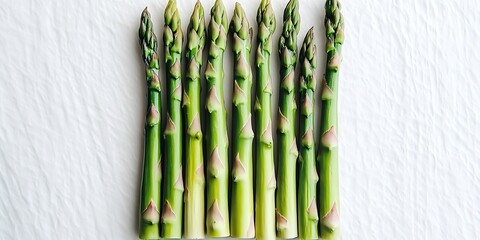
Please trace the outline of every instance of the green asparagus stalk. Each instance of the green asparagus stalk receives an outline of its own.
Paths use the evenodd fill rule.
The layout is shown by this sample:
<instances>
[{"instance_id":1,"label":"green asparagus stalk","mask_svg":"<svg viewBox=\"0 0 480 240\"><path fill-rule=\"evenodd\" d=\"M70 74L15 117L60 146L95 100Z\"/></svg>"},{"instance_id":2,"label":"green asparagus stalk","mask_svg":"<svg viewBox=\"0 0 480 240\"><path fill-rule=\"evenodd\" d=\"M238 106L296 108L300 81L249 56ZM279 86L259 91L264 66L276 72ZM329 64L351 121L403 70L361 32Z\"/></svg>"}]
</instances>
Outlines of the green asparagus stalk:
<instances>
[{"instance_id":1,"label":"green asparagus stalk","mask_svg":"<svg viewBox=\"0 0 480 240\"><path fill-rule=\"evenodd\" d=\"M204 208L205 202L205 180L204 173L202 133L201 127L200 98L200 71L202 63L203 52L205 41L205 22L203 5L197 1L189 23L188 30L186 52L186 57L188 65L186 73L185 91L183 97L183 104L186 127L186 139L185 143L186 155L186 180L184 224L184 237L190 239L197 238L204 238L205 234L205 212Z\"/></svg>"},{"instance_id":2,"label":"green asparagus stalk","mask_svg":"<svg viewBox=\"0 0 480 240\"><path fill-rule=\"evenodd\" d=\"M209 24L208 37L209 48L208 55L208 63L205 71L205 75L208 91L206 101L206 147L208 159L207 168L207 202L206 225L208 237L226 237L230 235L229 227L228 196L228 141L226 117L226 111L224 102L223 83L224 77L223 66L224 54L226 47L228 24L224 5L221 0L217 0L211 10L211 19Z\"/></svg>"},{"instance_id":3,"label":"green asparagus stalk","mask_svg":"<svg viewBox=\"0 0 480 240\"><path fill-rule=\"evenodd\" d=\"M182 41L183 36L181 28L180 17L176 5L176 0L169 0L165 12L165 23L163 36L166 68L167 90L167 121L164 133L165 142L166 166L164 188L164 203L162 211L162 236L165 238L178 238L182 237L182 225L183 193L184 189L182 169L182 115L181 102L182 98L181 67Z\"/></svg>"},{"instance_id":4,"label":"green asparagus stalk","mask_svg":"<svg viewBox=\"0 0 480 240\"><path fill-rule=\"evenodd\" d=\"M232 167L232 195L231 218L231 236L235 238L253 238L255 235L254 218L253 189L253 172L252 147L254 135L251 122L251 103L252 73L250 62L250 56L252 36L252 30L249 25L246 15L240 4L236 3L233 17L230 26L233 42L234 64L233 110L233 121L232 126L233 130L232 145L233 160Z\"/></svg>"},{"instance_id":5,"label":"green asparagus stalk","mask_svg":"<svg viewBox=\"0 0 480 240\"><path fill-rule=\"evenodd\" d=\"M280 85L279 101L277 138L278 142L278 170L277 168L278 184L276 194L276 206L277 210L276 217L276 221L277 237L285 239L297 237L297 212L296 169L298 153L295 135L296 107L294 75L296 65L297 51L297 37L300 26L299 5L298 0L290 0L285 8L283 18L283 30L279 41L280 73L280 77L282 81Z\"/></svg>"},{"instance_id":6,"label":"green asparagus stalk","mask_svg":"<svg viewBox=\"0 0 480 240\"><path fill-rule=\"evenodd\" d=\"M321 129L321 137L319 147L319 155L318 159L320 180L319 185L319 201L320 227L320 237L324 239L340 239L339 216L340 209L339 198L339 180L338 157L338 144L337 140L338 128L338 81L339 67L341 60L341 52L344 36L344 26L340 3L336 0L327 0L325 5L326 13L325 24L327 41L326 46L327 59L326 70L321 96L322 100Z\"/></svg>"},{"instance_id":7,"label":"green asparagus stalk","mask_svg":"<svg viewBox=\"0 0 480 240\"><path fill-rule=\"evenodd\" d=\"M269 0L262 0L259 7L257 14L258 34L257 38L258 42L258 46L256 54L257 80L255 109L256 115L256 124L255 128L259 136L256 143L256 177L255 212L256 234L256 239L275 239L275 192L276 184L274 162L271 113L272 100L271 102L272 92L270 70L270 56L272 52L272 34L274 33L276 24L275 17L272 7Z\"/></svg>"},{"instance_id":8,"label":"green asparagus stalk","mask_svg":"<svg viewBox=\"0 0 480 240\"><path fill-rule=\"evenodd\" d=\"M157 239L160 237L159 230L159 222L160 216L159 207L161 203L161 137L160 129L161 121L160 117L161 107L160 84L158 76L159 67L157 51L157 39L154 33L150 15L146 7L142 14L139 32L140 43L143 58L146 68L146 78L148 90L147 93L147 103L148 107L146 116L145 135L145 156L143 170L140 210L141 218L139 228L139 237L142 239Z\"/></svg>"},{"instance_id":9,"label":"green asparagus stalk","mask_svg":"<svg viewBox=\"0 0 480 240\"><path fill-rule=\"evenodd\" d=\"M318 239L318 213L317 209L316 196L318 177L316 167L314 135L314 115L313 111L314 103L314 94L316 86L316 80L314 72L316 64L315 53L316 55L316 47L314 41L313 27L308 32L303 43L300 54L301 75L300 76L300 97L301 101L300 126L300 132L302 136L300 140L300 156L299 179L298 204L298 215L299 239Z\"/></svg>"}]
</instances>

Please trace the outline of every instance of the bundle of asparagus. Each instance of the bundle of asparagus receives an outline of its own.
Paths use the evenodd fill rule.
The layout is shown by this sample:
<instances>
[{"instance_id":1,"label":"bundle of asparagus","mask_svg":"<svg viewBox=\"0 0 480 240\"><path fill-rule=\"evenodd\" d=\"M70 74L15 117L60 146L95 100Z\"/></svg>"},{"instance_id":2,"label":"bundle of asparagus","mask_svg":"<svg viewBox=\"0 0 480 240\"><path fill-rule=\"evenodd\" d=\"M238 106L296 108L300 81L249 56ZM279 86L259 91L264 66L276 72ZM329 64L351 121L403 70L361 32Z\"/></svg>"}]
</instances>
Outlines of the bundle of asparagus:
<instances>
[{"instance_id":1,"label":"bundle of asparagus","mask_svg":"<svg viewBox=\"0 0 480 240\"><path fill-rule=\"evenodd\" d=\"M290 0L284 11L282 32L279 40L280 82L278 117L278 167L275 175L272 123L272 83L270 70L272 38L277 24L270 0L261 0L257 13L258 34L255 61L257 80L254 103L252 104L252 67L249 60L252 46L252 31L243 8L237 2L229 28L223 0L216 0L211 10L211 20L206 31L204 11L199 0L195 6L187 29L186 60L186 80L182 86L182 58L183 36L176 0L169 0L164 13L165 23L163 34L165 57L167 96L166 126L164 131L165 149L164 170L161 166L161 99L157 42L147 8L142 13L139 34L147 81L147 109L145 129L145 155L141 190L139 235L140 239L225 237L271 239L277 238L324 239L340 239L339 221L338 127L338 79L344 27L339 0L326 0L326 15L325 19L327 64L321 91L322 109L320 123L320 141L316 150L314 136L314 104L316 55L313 28L308 31L300 51L299 105L301 113L297 116L295 69L297 62L297 38L300 27L299 0ZM223 88L224 75L223 64L227 41L228 28L230 32L234 57L231 168L229 159L226 111ZM205 102L205 147L203 143L200 85L203 50L208 42L208 55L205 76L207 91ZM300 131L297 141L295 130L298 116ZM252 126L252 105L255 111L254 132ZM182 166L184 160L186 165L184 178ZM315 149L318 155L315 162Z\"/></svg>"}]
</instances>

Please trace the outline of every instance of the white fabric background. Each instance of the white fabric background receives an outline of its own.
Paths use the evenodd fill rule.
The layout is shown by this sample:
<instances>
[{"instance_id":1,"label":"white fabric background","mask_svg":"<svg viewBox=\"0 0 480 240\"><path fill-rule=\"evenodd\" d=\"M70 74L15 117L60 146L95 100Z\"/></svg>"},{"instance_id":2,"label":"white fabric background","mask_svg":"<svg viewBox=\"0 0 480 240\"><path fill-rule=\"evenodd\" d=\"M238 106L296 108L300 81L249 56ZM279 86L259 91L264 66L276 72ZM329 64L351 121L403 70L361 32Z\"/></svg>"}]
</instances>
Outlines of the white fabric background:
<instances>
[{"instance_id":1,"label":"white fabric background","mask_svg":"<svg viewBox=\"0 0 480 240\"><path fill-rule=\"evenodd\" d=\"M137 34L141 12L147 4L153 17L156 35L161 39L166 0L130 1L124 0L8 1L2 0L0 7L0 239L137 239L137 215L143 146L143 130L146 92ZM340 83L341 213L344 239L480 239L480 3L476 0L412 0L396 1L342 0L346 26L346 37ZM317 77L324 72L323 1L306 1L301 1L302 26L299 37L299 45L310 26L315 26L319 55ZM195 1L178 0L185 30ZM254 27L258 1L241 0L251 23ZM275 46L281 29L281 19L286 0L273 2L277 18ZM229 47L225 64L225 92L231 93L231 56ZM274 82L278 80L278 59L274 53L272 72ZM225 0L229 19L232 15L234 3ZM214 0L203 0L205 9L208 14ZM274 107L276 107L278 86L274 84ZM231 108L230 94L226 94L227 108Z\"/></svg>"}]
</instances>

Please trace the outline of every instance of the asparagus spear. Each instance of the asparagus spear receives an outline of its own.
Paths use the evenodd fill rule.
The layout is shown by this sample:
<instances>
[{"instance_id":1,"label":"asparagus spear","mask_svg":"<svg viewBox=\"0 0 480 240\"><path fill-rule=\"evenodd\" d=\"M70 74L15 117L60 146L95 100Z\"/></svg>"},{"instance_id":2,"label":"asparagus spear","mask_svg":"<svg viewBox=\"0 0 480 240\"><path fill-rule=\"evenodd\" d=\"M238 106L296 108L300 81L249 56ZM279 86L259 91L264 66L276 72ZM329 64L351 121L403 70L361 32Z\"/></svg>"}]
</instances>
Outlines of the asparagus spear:
<instances>
[{"instance_id":1,"label":"asparagus spear","mask_svg":"<svg viewBox=\"0 0 480 240\"><path fill-rule=\"evenodd\" d=\"M275 30L275 16L269 0L262 0L257 12L258 36L257 35L258 45L256 56L257 77L256 96L255 108L256 114L256 131L259 135L256 144L256 180L255 209L256 237L260 239L273 239L276 237L275 230L275 191L276 185L274 163L271 112L271 100L272 92L270 70L270 57L272 50L272 35Z\"/></svg>"},{"instance_id":2,"label":"asparagus spear","mask_svg":"<svg viewBox=\"0 0 480 240\"><path fill-rule=\"evenodd\" d=\"M148 90L147 97L147 104L148 106L146 118L145 133L145 155L143 171L140 213L141 217L139 229L139 237L142 239L157 239L160 237L159 232L159 223L160 215L159 208L161 201L161 148L160 125L161 121L160 117L161 107L160 84L158 77L159 66L157 52L157 39L154 33L150 15L146 7L141 16L141 22L139 31L140 45L142 49L142 55L146 68L146 77Z\"/></svg>"},{"instance_id":3,"label":"asparagus spear","mask_svg":"<svg viewBox=\"0 0 480 240\"><path fill-rule=\"evenodd\" d=\"M315 153L315 147L313 134L314 126L314 116L313 112L314 100L314 93L316 85L316 79L314 73L316 62L315 58L316 50L314 40L313 27L308 32L303 43L300 54L301 73L300 78L300 96L301 102L300 125L300 132L302 136L300 140L300 156L299 179L298 206L298 215L299 239L318 239L318 216L316 198L318 176L316 168Z\"/></svg>"},{"instance_id":4,"label":"asparagus spear","mask_svg":"<svg viewBox=\"0 0 480 240\"><path fill-rule=\"evenodd\" d=\"M183 36L181 28L180 17L176 5L176 0L169 0L165 12L165 18L164 35L163 33L166 68L167 90L167 121L164 133L165 142L166 166L164 188L165 193L162 214L162 236L165 238L178 238L182 237L182 218L183 198L184 184L183 186L182 163L182 117L181 102L182 98L181 69L182 40Z\"/></svg>"},{"instance_id":5,"label":"asparagus spear","mask_svg":"<svg viewBox=\"0 0 480 240\"><path fill-rule=\"evenodd\" d=\"M231 218L231 236L235 238L251 238L255 237L253 194L253 174L252 147L254 135L251 122L251 100L252 74L251 66L249 62L250 57L252 34L252 30L249 25L246 15L240 4L236 3L233 17L230 26L233 41L234 65L233 110L233 138L232 151L233 155L232 174L232 195Z\"/></svg>"},{"instance_id":6,"label":"asparagus spear","mask_svg":"<svg viewBox=\"0 0 480 240\"><path fill-rule=\"evenodd\" d=\"M226 237L230 235L229 228L228 195L228 140L226 118L226 111L224 103L223 84L224 75L223 68L224 53L226 46L228 23L224 5L221 0L217 0L211 10L211 19L209 24L208 39L209 46L208 57L208 63L205 72L206 81L208 90L206 102L206 147L208 159L207 168L207 203L206 224L208 237Z\"/></svg>"},{"instance_id":7,"label":"asparagus spear","mask_svg":"<svg viewBox=\"0 0 480 240\"><path fill-rule=\"evenodd\" d=\"M319 146L319 155L318 159L320 179L319 186L319 201L320 227L320 237L324 239L340 239L339 218L339 190L338 145L337 139L338 129L338 112L337 108L338 102L338 81L339 67L341 60L341 52L344 35L344 28L343 17L340 12L341 8L338 0L327 0L325 5L326 11L325 25L327 41L326 48L327 55L326 72L321 95L322 101L322 109L320 129L322 134Z\"/></svg>"},{"instance_id":8,"label":"asparagus spear","mask_svg":"<svg viewBox=\"0 0 480 240\"><path fill-rule=\"evenodd\" d=\"M200 113L200 71L202 63L203 52L205 41L205 25L204 10L199 0L197 1L189 23L187 40L186 55L188 66L186 73L185 91L183 97L183 104L186 127L186 139L185 143L186 155L186 169L185 204L184 227L184 237L189 239L196 238L204 238L205 216L204 206L205 202L205 183L203 157L203 149Z\"/></svg>"},{"instance_id":9,"label":"asparagus spear","mask_svg":"<svg viewBox=\"0 0 480 240\"><path fill-rule=\"evenodd\" d=\"M293 238L297 237L297 216L296 185L296 168L298 153L295 135L296 108L294 74L296 65L297 51L297 38L300 25L300 18L298 8L298 0L290 0L287 5L284 11L283 22L283 30L279 41L280 73L280 77L282 81L280 85L278 118L278 168L277 172L278 180L278 185L276 195L276 209L277 207L276 220L277 236L280 238Z\"/></svg>"}]
</instances>

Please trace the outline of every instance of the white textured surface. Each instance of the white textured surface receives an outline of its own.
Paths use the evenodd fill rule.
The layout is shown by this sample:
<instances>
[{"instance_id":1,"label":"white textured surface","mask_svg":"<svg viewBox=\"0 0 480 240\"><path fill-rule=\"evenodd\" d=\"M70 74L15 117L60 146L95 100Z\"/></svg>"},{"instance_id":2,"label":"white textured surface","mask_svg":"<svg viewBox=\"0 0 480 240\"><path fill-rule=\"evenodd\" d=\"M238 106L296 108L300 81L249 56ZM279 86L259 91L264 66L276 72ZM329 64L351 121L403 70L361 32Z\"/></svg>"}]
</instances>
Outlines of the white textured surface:
<instances>
[{"instance_id":1,"label":"white textured surface","mask_svg":"<svg viewBox=\"0 0 480 240\"><path fill-rule=\"evenodd\" d=\"M21 1L0 1L0 239L136 239L137 211L143 147L144 102L145 88L137 36L140 13L147 4L154 18L155 31L160 37L165 1L90 0L82 1ZM344 239L480 239L480 19L480 3L476 0L413 0L395 1L343 0L346 31L340 89L341 190L342 222ZM299 44L310 26L315 25L319 52L323 51L323 1L301 1L302 26ZM179 3L185 31L194 2L190 0ZM253 26L258 2L242 0ZM279 21L286 0L273 3ZM226 63L226 81L231 80L230 49ZM324 55L320 55L318 77L323 71ZM273 79L278 78L276 57L273 63ZM226 2L229 18L233 11L233 2ZM204 7L208 13L213 1L204 0ZM278 20L275 42L281 31ZM231 91L230 83L224 89Z\"/></svg>"}]
</instances>

